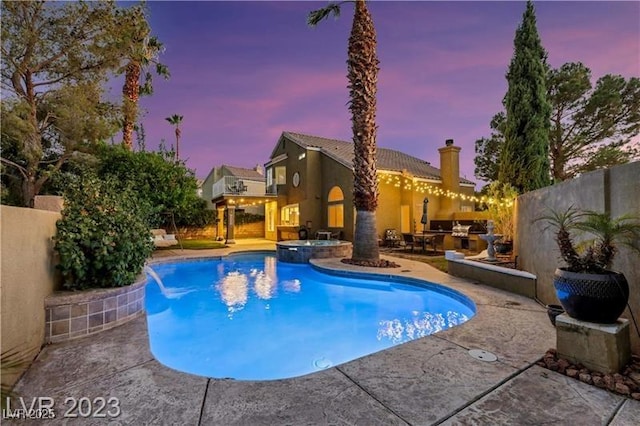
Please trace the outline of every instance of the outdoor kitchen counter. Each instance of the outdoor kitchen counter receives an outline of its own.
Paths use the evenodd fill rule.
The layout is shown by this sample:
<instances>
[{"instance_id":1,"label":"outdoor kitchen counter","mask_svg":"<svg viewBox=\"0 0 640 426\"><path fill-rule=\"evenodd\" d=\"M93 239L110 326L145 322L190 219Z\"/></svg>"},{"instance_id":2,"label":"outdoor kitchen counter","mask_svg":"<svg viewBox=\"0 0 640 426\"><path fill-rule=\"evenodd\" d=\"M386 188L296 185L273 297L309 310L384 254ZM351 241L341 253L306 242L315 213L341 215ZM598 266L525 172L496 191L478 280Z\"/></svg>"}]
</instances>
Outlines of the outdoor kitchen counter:
<instances>
[{"instance_id":1,"label":"outdoor kitchen counter","mask_svg":"<svg viewBox=\"0 0 640 426\"><path fill-rule=\"evenodd\" d=\"M480 252L487 248L487 242L479 238L479 235L485 234L487 232L477 231L470 231L467 237L453 237L451 231L428 230L428 234L445 234L444 243L444 249L447 250L468 249L473 252Z\"/></svg>"}]
</instances>

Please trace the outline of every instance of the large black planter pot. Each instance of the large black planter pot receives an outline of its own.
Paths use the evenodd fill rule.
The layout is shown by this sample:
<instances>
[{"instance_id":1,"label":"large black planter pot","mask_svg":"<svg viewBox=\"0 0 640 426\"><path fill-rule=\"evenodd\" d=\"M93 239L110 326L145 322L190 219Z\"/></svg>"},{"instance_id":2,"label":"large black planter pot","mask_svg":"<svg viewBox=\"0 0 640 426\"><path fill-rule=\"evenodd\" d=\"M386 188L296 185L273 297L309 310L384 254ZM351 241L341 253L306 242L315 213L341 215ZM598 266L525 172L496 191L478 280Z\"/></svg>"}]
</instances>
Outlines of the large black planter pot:
<instances>
[{"instance_id":1,"label":"large black planter pot","mask_svg":"<svg viewBox=\"0 0 640 426\"><path fill-rule=\"evenodd\" d=\"M507 254L511 252L513 248L513 244L510 240L506 242L498 242L494 243L494 247L497 253L502 254Z\"/></svg>"},{"instance_id":2,"label":"large black planter pot","mask_svg":"<svg viewBox=\"0 0 640 426\"><path fill-rule=\"evenodd\" d=\"M610 271L605 274L573 273L560 268L555 270L554 285L557 296L563 308L570 317L584 321L600 323L615 323L626 307L629 295L628 282L623 274Z\"/></svg>"}]
</instances>

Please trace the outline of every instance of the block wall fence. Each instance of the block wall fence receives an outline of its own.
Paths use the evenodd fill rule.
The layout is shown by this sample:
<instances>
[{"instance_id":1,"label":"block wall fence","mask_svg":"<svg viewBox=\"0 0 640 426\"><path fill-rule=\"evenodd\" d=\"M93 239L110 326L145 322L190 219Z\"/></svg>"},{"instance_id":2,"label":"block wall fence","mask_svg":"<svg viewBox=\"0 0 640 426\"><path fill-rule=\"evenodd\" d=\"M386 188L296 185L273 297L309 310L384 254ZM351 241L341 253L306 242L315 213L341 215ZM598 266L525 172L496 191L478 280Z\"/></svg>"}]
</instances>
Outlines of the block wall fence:
<instances>
[{"instance_id":1,"label":"block wall fence","mask_svg":"<svg viewBox=\"0 0 640 426\"><path fill-rule=\"evenodd\" d=\"M552 280L555 269L559 266L564 266L560 258L553 231L547 228L543 221L534 221L545 213L547 208L563 211L573 205L578 208L601 212L610 211L613 218L628 213L640 215L640 161L614 167L610 169L591 172L574 179L524 194L517 199L515 211L516 227L515 250L520 268L537 276L537 298L545 304L558 304ZM615 257L612 269L624 273L629 283L630 291L629 305L638 322L640 321L640 254L622 245ZM640 339L628 307L622 316L630 320L632 353L640 354Z\"/></svg>"}]
</instances>

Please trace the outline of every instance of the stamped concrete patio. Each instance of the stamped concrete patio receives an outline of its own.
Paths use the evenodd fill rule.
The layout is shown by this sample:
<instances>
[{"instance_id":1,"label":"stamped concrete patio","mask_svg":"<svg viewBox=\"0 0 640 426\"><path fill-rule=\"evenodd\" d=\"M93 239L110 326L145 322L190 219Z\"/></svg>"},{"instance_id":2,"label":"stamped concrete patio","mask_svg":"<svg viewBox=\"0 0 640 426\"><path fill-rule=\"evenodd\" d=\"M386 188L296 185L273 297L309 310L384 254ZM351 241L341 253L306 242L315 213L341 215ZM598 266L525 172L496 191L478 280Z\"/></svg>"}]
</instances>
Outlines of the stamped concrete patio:
<instances>
[{"instance_id":1,"label":"stamped concrete patio","mask_svg":"<svg viewBox=\"0 0 640 426\"><path fill-rule=\"evenodd\" d=\"M640 403L579 382L535 365L547 349L555 346L555 333L543 308L532 300L444 274L423 263L393 258L402 268L384 270L356 268L360 271L415 277L442 284L462 292L474 300L478 308L476 317L461 326L309 375L293 379L257 382L211 379L177 372L158 363L150 353L145 317L140 317L118 328L95 335L45 347L15 389L27 401L37 396L54 398L57 418L46 424L209 425L300 425L338 424L381 425L542 425L640 425ZM114 418L64 418L64 412L70 407L65 398L119 398L120 414ZM190 253L179 251L158 253L163 257L213 256L240 250L274 248L272 243L249 241L230 249ZM332 259L315 261L318 267L348 271L357 269ZM482 361L470 356L469 349L482 349L498 356L495 362Z\"/></svg>"}]
</instances>

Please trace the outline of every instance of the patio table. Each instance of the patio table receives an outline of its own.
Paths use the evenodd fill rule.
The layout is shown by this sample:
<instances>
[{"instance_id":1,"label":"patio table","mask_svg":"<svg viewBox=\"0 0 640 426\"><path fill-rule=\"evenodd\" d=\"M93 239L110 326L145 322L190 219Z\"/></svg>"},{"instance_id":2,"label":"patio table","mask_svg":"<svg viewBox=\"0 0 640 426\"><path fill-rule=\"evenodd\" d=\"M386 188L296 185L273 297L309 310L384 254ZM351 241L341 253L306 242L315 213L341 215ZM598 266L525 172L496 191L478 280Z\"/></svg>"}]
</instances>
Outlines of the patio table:
<instances>
[{"instance_id":1,"label":"patio table","mask_svg":"<svg viewBox=\"0 0 640 426\"><path fill-rule=\"evenodd\" d=\"M436 236L436 234L424 233L415 233L417 234L413 234L414 241L421 243L422 247L422 252L426 252L426 246L427 240L428 240ZM434 249L435 251L435 246Z\"/></svg>"}]
</instances>

